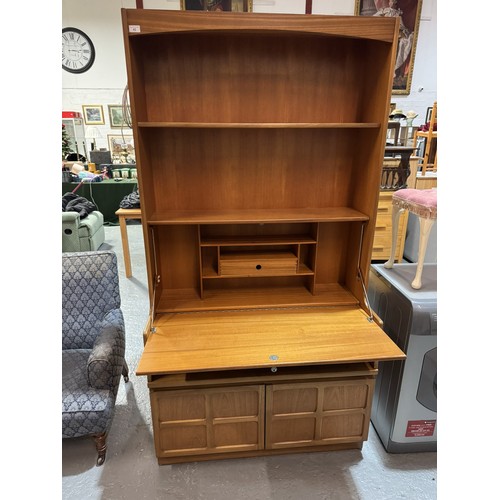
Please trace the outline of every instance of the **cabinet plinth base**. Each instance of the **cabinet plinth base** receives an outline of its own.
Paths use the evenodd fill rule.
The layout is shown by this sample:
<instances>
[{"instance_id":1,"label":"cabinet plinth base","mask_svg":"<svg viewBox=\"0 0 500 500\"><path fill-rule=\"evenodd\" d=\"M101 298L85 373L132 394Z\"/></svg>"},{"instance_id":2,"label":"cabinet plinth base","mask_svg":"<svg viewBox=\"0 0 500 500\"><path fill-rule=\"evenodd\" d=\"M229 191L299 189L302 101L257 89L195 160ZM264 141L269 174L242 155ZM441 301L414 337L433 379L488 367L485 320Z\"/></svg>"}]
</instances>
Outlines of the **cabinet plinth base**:
<instances>
[{"instance_id":1,"label":"cabinet plinth base","mask_svg":"<svg viewBox=\"0 0 500 500\"><path fill-rule=\"evenodd\" d=\"M195 455L178 457L158 458L158 465L168 465L180 463L186 463L204 461L221 460L267 456L304 453L337 451L353 449L357 449L361 450L363 446L363 441L352 443L343 443L327 446L324 445L320 446L305 447L273 450L264 450L244 452L204 455Z\"/></svg>"}]
</instances>

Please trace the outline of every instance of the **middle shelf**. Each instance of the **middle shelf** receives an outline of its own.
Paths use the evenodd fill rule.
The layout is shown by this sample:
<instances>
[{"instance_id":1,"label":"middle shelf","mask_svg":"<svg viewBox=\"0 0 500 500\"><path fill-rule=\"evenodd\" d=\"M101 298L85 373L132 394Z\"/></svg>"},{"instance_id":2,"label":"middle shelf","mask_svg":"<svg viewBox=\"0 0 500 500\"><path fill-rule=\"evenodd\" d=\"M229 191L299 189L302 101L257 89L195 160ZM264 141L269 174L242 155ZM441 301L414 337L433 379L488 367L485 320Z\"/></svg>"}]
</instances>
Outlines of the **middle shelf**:
<instances>
[{"instance_id":1,"label":"middle shelf","mask_svg":"<svg viewBox=\"0 0 500 500\"><path fill-rule=\"evenodd\" d=\"M322 129L327 128L350 129L363 129L367 128L376 129L380 128L380 123L368 122L352 122L348 123L336 122L192 122L170 121L140 121L138 124L139 128L191 128L224 129L300 129L313 128Z\"/></svg>"},{"instance_id":2,"label":"middle shelf","mask_svg":"<svg viewBox=\"0 0 500 500\"><path fill-rule=\"evenodd\" d=\"M232 209L210 210L167 210L155 212L148 220L148 224L153 225L188 224L234 224L263 223L298 222L361 222L370 220L367 215L353 208L341 206L341 207L302 208L270 209Z\"/></svg>"}]
</instances>

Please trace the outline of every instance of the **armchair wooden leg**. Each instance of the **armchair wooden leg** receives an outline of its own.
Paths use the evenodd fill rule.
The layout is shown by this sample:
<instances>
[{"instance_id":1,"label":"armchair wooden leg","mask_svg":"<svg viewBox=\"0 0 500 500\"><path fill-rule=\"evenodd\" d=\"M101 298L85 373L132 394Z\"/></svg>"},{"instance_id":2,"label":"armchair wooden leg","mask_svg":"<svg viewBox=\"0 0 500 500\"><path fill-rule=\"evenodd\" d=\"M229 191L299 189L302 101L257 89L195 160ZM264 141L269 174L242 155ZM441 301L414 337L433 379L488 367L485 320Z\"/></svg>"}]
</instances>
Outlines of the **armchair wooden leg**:
<instances>
[{"instance_id":1,"label":"armchair wooden leg","mask_svg":"<svg viewBox=\"0 0 500 500\"><path fill-rule=\"evenodd\" d=\"M127 383L129 380L129 371L128 366L125 360L123 361L122 374L123 378L124 376L124 381Z\"/></svg>"},{"instance_id":2,"label":"armchair wooden leg","mask_svg":"<svg viewBox=\"0 0 500 500\"><path fill-rule=\"evenodd\" d=\"M93 435L93 438L95 442L96 448L98 454L97 461L97 466L101 466L104 462L105 461L107 448L106 441L106 433L100 433L102 434Z\"/></svg>"}]
</instances>

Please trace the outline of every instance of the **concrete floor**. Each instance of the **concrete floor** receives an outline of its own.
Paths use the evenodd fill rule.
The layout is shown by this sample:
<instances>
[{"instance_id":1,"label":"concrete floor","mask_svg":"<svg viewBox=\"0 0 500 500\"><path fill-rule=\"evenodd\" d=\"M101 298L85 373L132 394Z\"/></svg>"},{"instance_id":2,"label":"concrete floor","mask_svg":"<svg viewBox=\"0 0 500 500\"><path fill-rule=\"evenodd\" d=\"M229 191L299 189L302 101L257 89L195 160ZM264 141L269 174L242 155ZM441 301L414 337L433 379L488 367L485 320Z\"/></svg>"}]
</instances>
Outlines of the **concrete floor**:
<instances>
[{"instance_id":1,"label":"concrete floor","mask_svg":"<svg viewBox=\"0 0 500 500\"><path fill-rule=\"evenodd\" d=\"M90 438L68 439L62 440L62 499L87 499L122 500L157 499L180 500L331 500L374 500L397 499L425 500L437 498L437 453L387 454L373 427L362 450L313 453L158 466L154 450L149 398L145 377L136 377L135 372L142 350L142 333L148 314L148 300L142 226L131 221L128 226L133 278L125 278L119 226L106 226L106 243L101 247L114 250L118 256L122 305L125 319L127 340L126 357L130 370L130 382L126 384L122 381L118 392L115 416L109 433L107 458L103 466L95 467L96 454L93 442Z\"/></svg>"}]
</instances>

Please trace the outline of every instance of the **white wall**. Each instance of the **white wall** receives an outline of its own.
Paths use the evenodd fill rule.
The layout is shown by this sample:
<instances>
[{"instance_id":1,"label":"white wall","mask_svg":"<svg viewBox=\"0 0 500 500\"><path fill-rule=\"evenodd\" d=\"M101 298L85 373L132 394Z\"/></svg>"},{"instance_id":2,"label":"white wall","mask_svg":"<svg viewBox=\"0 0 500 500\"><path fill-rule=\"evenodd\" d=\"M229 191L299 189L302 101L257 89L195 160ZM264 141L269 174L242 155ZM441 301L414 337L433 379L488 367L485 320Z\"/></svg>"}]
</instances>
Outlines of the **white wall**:
<instances>
[{"instance_id":1,"label":"white wall","mask_svg":"<svg viewBox=\"0 0 500 500\"><path fill-rule=\"evenodd\" d=\"M62 73L62 108L66 111L82 111L82 104L103 104L105 125L97 126L102 136L95 141L98 148L107 147L107 134L117 134L117 130L109 127L108 105L121 104L126 82L126 73L120 8L136 8L135 0L62 0L62 27L72 26L81 29L91 37L96 49L96 59L91 69L82 74L71 74L61 69ZM408 96L393 95L391 101L404 111L415 110L419 115L413 125L418 125L424 122L427 108L437 99L437 88L436 39L437 33L436 10L436 0L423 0L422 14L418 38L411 92ZM253 0L253 12L278 13L305 13L305 0ZM313 0L313 14L354 15L355 0ZM143 0L144 8L180 10L180 0Z\"/></svg>"}]
</instances>

